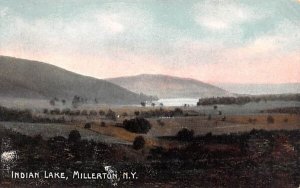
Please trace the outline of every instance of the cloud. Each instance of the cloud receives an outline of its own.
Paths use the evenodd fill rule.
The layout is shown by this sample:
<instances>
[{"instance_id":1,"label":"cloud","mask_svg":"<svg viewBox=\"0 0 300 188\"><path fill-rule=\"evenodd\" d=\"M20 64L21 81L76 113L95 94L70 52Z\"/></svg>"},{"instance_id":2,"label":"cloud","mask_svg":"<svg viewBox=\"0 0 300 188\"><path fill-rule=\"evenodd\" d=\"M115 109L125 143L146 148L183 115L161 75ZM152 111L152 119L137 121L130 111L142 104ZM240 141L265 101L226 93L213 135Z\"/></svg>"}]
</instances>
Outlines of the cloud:
<instances>
[{"instance_id":1,"label":"cloud","mask_svg":"<svg viewBox=\"0 0 300 188\"><path fill-rule=\"evenodd\" d=\"M4 8L0 7L0 18L5 17L7 14L9 9L7 8L9 7L2 7Z\"/></svg>"},{"instance_id":2,"label":"cloud","mask_svg":"<svg viewBox=\"0 0 300 188\"><path fill-rule=\"evenodd\" d=\"M195 21L201 26L206 29L213 31L222 31L231 29L235 26L243 23L251 21L258 18L252 10L247 7L240 4L236 4L234 1L216 0L206 0L206 1L196 4L194 8L195 14Z\"/></svg>"},{"instance_id":3,"label":"cloud","mask_svg":"<svg viewBox=\"0 0 300 188\"><path fill-rule=\"evenodd\" d=\"M125 28L120 19L120 16L117 14L100 14L102 15L97 15L97 18L101 25L102 24L105 30L106 28L107 30L113 33L121 33L123 32Z\"/></svg>"}]
</instances>

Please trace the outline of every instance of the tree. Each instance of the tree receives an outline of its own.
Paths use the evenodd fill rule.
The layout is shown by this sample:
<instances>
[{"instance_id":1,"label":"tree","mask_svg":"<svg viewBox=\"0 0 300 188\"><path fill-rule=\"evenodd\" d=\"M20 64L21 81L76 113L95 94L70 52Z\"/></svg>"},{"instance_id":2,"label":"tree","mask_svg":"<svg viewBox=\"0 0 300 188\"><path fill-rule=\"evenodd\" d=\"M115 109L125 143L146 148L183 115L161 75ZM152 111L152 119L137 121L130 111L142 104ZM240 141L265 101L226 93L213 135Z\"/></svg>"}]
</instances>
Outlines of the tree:
<instances>
[{"instance_id":1,"label":"tree","mask_svg":"<svg viewBox=\"0 0 300 188\"><path fill-rule=\"evenodd\" d=\"M86 123L84 127L86 129L90 129L91 127L91 123Z\"/></svg>"},{"instance_id":2,"label":"tree","mask_svg":"<svg viewBox=\"0 0 300 188\"><path fill-rule=\"evenodd\" d=\"M53 106L55 106L55 100L53 99L50 100L50 105Z\"/></svg>"},{"instance_id":3,"label":"tree","mask_svg":"<svg viewBox=\"0 0 300 188\"><path fill-rule=\"evenodd\" d=\"M89 115L92 116L97 116L98 114L96 110L90 110L90 111Z\"/></svg>"},{"instance_id":4,"label":"tree","mask_svg":"<svg viewBox=\"0 0 300 188\"><path fill-rule=\"evenodd\" d=\"M65 99L61 99L63 100L61 101L64 106L66 104L66 100Z\"/></svg>"},{"instance_id":5,"label":"tree","mask_svg":"<svg viewBox=\"0 0 300 188\"><path fill-rule=\"evenodd\" d=\"M211 114L208 115L208 120L211 120L212 118Z\"/></svg>"},{"instance_id":6,"label":"tree","mask_svg":"<svg viewBox=\"0 0 300 188\"><path fill-rule=\"evenodd\" d=\"M101 110L99 110L99 115L101 116L105 116L105 111Z\"/></svg>"},{"instance_id":7,"label":"tree","mask_svg":"<svg viewBox=\"0 0 300 188\"><path fill-rule=\"evenodd\" d=\"M107 113L106 114L106 118L110 119L115 121L117 119L116 114L115 112L110 109L109 109Z\"/></svg>"},{"instance_id":8,"label":"tree","mask_svg":"<svg viewBox=\"0 0 300 188\"><path fill-rule=\"evenodd\" d=\"M106 123L105 122L101 122L101 127L106 127Z\"/></svg>"},{"instance_id":9,"label":"tree","mask_svg":"<svg viewBox=\"0 0 300 188\"><path fill-rule=\"evenodd\" d=\"M192 140L194 135L194 131L193 130L189 130L185 128L184 128L178 132L176 137L177 137L178 140L185 141L190 141Z\"/></svg>"},{"instance_id":10,"label":"tree","mask_svg":"<svg viewBox=\"0 0 300 188\"><path fill-rule=\"evenodd\" d=\"M175 108L174 110L174 114L172 115L177 116L182 116L183 114L183 110L179 108Z\"/></svg>"},{"instance_id":11,"label":"tree","mask_svg":"<svg viewBox=\"0 0 300 188\"><path fill-rule=\"evenodd\" d=\"M136 151L137 150L144 148L145 145L145 141L144 137L140 136L137 136L134 141L133 143L133 147Z\"/></svg>"},{"instance_id":12,"label":"tree","mask_svg":"<svg viewBox=\"0 0 300 188\"><path fill-rule=\"evenodd\" d=\"M139 111L135 111L134 113L137 117L138 115L139 117L140 113Z\"/></svg>"},{"instance_id":13,"label":"tree","mask_svg":"<svg viewBox=\"0 0 300 188\"><path fill-rule=\"evenodd\" d=\"M154 107L155 107L156 104L155 103L151 103L151 106Z\"/></svg>"},{"instance_id":14,"label":"tree","mask_svg":"<svg viewBox=\"0 0 300 188\"><path fill-rule=\"evenodd\" d=\"M69 134L68 140L71 142L79 142L81 140L81 136L78 130L72 130Z\"/></svg>"},{"instance_id":15,"label":"tree","mask_svg":"<svg viewBox=\"0 0 300 188\"><path fill-rule=\"evenodd\" d=\"M76 95L73 97L72 104L72 105L75 109L76 108L85 101L84 100L84 99Z\"/></svg>"},{"instance_id":16,"label":"tree","mask_svg":"<svg viewBox=\"0 0 300 188\"><path fill-rule=\"evenodd\" d=\"M135 119L125 120L123 121L123 125L125 129L131 132L138 133L142 133L146 134L151 128L151 125L149 121L143 118L133 118Z\"/></svg>"},{"instance_id":17,"label":"tree","mask_svg":"<svg viewBox=\"0 0 300 188\"><path fill-rule=\"evenodd\" d=\"M144 102L141 102L141 106L144 107L146 106L146 102L142 101Z\"/></svg>"},{"instance_id":18,"label":"tree","mask_svg":"<svg viewBox=\"0 0 300 188\"><path fill-rule=\"evenodd\" d=\"M81 115L87 116L88 115L88 111L85 109L81 111Z\"/></svg>"}]
</instances>

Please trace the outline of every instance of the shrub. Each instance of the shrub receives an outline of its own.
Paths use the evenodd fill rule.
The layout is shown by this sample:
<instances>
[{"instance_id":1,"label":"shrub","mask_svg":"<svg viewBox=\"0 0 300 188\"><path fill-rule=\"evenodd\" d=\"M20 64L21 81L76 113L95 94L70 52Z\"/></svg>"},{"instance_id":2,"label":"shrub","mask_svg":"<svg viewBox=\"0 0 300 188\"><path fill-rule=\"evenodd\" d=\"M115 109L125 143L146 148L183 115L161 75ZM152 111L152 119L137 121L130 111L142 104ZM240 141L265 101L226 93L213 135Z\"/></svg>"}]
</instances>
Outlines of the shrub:
<instances>
[{"instance_id":1,"label":"shrub","mask_svg":"<svg viewBox=\"0 0 300 188\"><path fill-rule=\"evenodd\" d=\"M284 121L286 124L288 122L288 118L285 118Z\"/></svg>"},{"instance_id":2,"label":"shrub","mask_svg":"<svg viewBox=\"0 0 300 188\"><path fill-rule=\"evenodd\" d=\"M127 117L129 115L125 112L123 113L122 114L123 117Z\"/></svg>"},{"instance_id":3,"label":"shrub","mask_svg":"<svg viewBox=\"0 0 300 188\"><path fill-rule=\"evenodd\" d=\"M269 115L267 118L267 122L270 124L273 124L275 121L273 117Z\"/></svg>"},{"instance_id":4,"label":"shrub","mask_svg":"<svg viewBox=\"0 0 300 188\"><path fill-rule=\"evenodd\" d=\"M71 142L79 142L81 140L81 136L78 130L72 130L69 134L68 140Z\"/></svg>"},{"instance_id":5,"label":"shrub","mask_svg":"<svg viewBox=\"0 0 300 188\"><path fill-rule=\"evenodd\" d=\"M125 120L123 121L123 125L125 129L131 132L138 133L142 133L146 134L151 128L151 125L149 121L143 118L134 118L136 119Z\"/></svg>"},{"instance_id":6,"label":"shrub","mask_svg":"<svg viewBox=\"0 0 300 188\"><path fill-rule=\"evenodd\" d=\"M84 126L85 129L90 129L91 127L91 123L86 123Z\"/></svg>"},{"instance_id":7,"label":"shrub","mask_svg":"<svg viewBox=\"0 0 300 188\"><path fill-rule=\"evenodd\" d=\"M194 135L194 131L193 130L189 130L185 128L184 128L178 132L176 137L177 137L178 140L185 141L190 141L192 140Z\"/></svg>"},{"instance_id":8,"label":"shrub","mask_svg":"<svg viewBox=\"0 0 300 188\"><path fill-rule=\"evenodd\" d=\"M134 141L133 143L133 147L136 151L137 150L144 148L145 144L145 139L141 136L137 136Z\"/></svg>"}]
</instances>

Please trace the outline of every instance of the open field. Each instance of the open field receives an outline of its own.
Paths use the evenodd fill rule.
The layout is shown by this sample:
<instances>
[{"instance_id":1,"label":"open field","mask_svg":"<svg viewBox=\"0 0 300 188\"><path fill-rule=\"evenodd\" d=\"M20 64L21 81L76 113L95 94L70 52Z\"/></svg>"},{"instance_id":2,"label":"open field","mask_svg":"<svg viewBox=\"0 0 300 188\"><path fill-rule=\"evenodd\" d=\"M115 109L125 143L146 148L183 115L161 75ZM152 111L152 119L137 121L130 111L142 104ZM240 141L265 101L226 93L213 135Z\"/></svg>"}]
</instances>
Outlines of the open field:
<instances>
[{"instance_id":1,"label":"open field","mask_svg":"<svg viewBox=\"0 0 300 188\"><path fill-rule=\"evenodd\" d=\"M67 138L71 130L77 130L81 133L81 138L87 140L93 140L97 142L100 142L108 144L126 144L130 145L131 143L116 137L110 137L112 136L98 134L90 130L84 129L81 127L72 125L60 124L46 124L30 123L8 122L2 122L1 121L0 126L10 130L16 132L29 136L33 137L39 135L43 137L44 139L48 139L53 137L60 136Z\"/></svg>"}]
</instances>

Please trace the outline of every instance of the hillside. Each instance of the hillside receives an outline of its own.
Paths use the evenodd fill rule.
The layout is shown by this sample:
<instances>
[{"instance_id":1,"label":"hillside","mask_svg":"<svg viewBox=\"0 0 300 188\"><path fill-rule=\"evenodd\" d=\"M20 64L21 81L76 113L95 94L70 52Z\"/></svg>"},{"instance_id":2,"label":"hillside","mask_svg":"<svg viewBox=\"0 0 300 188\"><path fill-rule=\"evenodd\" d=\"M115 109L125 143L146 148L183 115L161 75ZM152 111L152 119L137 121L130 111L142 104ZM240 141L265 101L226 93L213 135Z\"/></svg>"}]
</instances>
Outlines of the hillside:
<instances>
[{"instance_id":1,"label":"hillside","mask_svg":"<svg viewBox=\"0 0 300 188\"><path fill-rule=\"evenodd\" d=\"M156 96L159 98L198 98L218 96L232 96L229 92L214 86L197 80L185 78L176 77L163 75L158 75L144 74L142 75L127 77L112 78L107 80L136 93L145 93L149 95Z\"/></svg>"},{"instance_id":2,"label":"hillside","mask_svg":"<svg viewBox=\"0 0 300 188\"><path fill-rule=\"evenodd\" d=\"M144 100L149 100L149 97L139 95L107 81L84 76L77 74L71 72L45 63L9 57L0 56L0 96L24 98L45 98L47 99L55 97L67 99L71 99L76 95L93 100L96 98L100 103L111 104L138 104Z\"/></svg>"}]
</instances>

